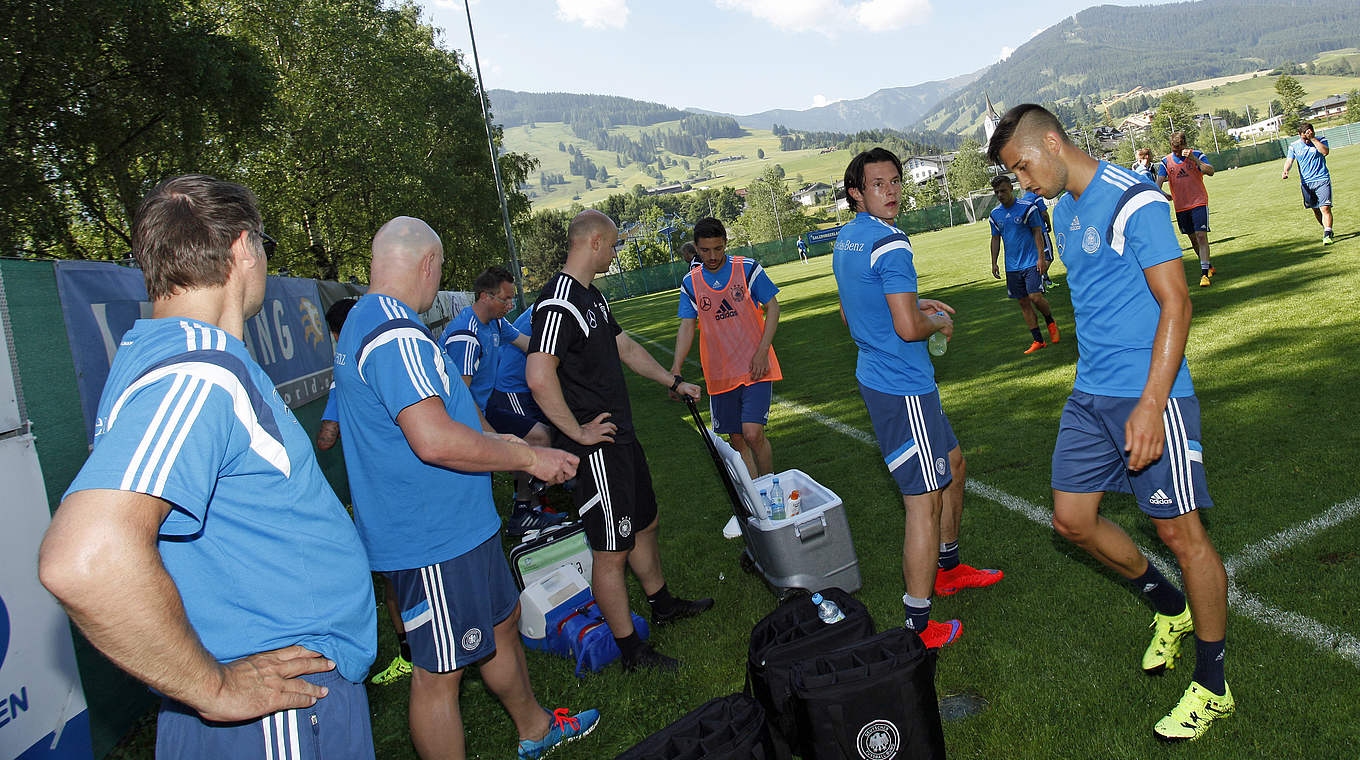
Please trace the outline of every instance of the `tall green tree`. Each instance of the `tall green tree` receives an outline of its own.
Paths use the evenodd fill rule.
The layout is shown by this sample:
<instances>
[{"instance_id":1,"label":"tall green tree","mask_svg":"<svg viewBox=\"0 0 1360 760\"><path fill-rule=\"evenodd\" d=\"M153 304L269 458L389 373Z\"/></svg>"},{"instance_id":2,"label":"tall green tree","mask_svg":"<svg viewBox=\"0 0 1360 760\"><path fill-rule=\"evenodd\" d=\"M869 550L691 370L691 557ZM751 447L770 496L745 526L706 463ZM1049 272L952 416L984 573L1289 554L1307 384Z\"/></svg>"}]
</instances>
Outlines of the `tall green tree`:
<instances>
[{"instance_id":1,"label":"tall green tree","mask_svg":"<svg viewBox=\"0 0 1360 760\"><path fill-rule=\"evenodd\" d=\"M1193 97L1186 91L1174 91L1165 94L1160 102L1149 127L1150 136L1154 145L1154 154L1166 154L1169 150L1169 135L1175 131L1184 131L1191 140L1197 136L1198 127L1194 119L1198 113Z\"/></svg>"},{"instance_id":2,"label":"tall green tree","mask_svg":"<svg viewBox=\"0 0 1360 760\"><path fill-rule=\"evenodd\" d=\"M98 0L15 0L0 17L0 131L0 250L6 254L47 255L69 258L122 258L129 249L131 217L142 197L159 179L194 170L229 175L272 105L273 73L258 49L221 31L221 21L196 11L193 3L153 0L129 4Z\"/></svg>"},{"instance_id":3,"label":"tall green tree","mask_svg":"<svg viewBox=\"0 0 1360 760\"><path fill-rule=\"evenodd\" d=\"M763 170L760 176L747 187L746 207L737 221L751 242L758 243L779 239L793 238L812 228L813 224L802 212L801 206L794 201L784 182L782 169L777 165Z\"/></svg>"},{"instance_id":4,"label":"tall green tree","mask_svg":"<svg viewBox=\"0 0 1360 760\"><path fill-rule=\"evenodd\" d=\"M1360 122L1360 90L1356 89L1352 89L1348 94L1346 116L1346 121L1349 123Z\"/></svg>"},{"instance_id":5,"label":"tall green tree","mask_svg":"<svg viewBox=\"0 0 1360 760\"><path fill-rule=\"evenodd\" d=\"M949 192L955 198L963 198L973 191L986 187L989 180L987 159L983 156L981 143L976 138L969 138L964 140L947 170Z\"/></svg>"},{"instance_id":6,"label":"tall green tree","mask_svg":"<svg viewBox=\"0 0 1360 760\"><path fill-rule=\"evenodd\" d=\"M1286 75L1279 78L1275 85L1275 90L1279 97L1280 104L1284 115L1283 130L1290 134L1296 133L1298 125L1303 119L1302 113L1305 102L1306 92L1301 84L1292 76Z\"/></svg>"},{"instance_id":7,"label":"tall green tree","mask_svg":"<svg viewBox=\"0 0 1360 760\"><path fill-rule=\"evenodd\" d=\"M551 276L561 269L565 262L568 241L567 232L571 217L567 211L543 210L534 213L521 220L515 227L521 265L525 270L522 283L528 298L532 299Z\"/></svg>"}]
</instances>

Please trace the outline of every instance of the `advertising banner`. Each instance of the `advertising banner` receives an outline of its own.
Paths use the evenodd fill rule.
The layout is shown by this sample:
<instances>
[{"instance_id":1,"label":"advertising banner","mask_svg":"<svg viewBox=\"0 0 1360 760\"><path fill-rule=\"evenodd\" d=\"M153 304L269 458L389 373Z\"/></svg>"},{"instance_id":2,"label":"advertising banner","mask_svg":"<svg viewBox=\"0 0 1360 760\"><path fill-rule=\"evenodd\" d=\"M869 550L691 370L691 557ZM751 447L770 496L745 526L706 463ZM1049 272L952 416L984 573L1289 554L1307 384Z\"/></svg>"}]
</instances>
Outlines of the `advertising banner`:
<instances>
[{"instance_id":1,"label":"advertising banner","mask_svg":"<svg viewBox=\"0 0 1360 760\"><path fill-rule=\"evenodd\" d=\"M809 245L815 244L821 242L834 239L843 227L845 225L840 225L830 228L812 231L807 233L807 240Z\"/></svg>"},{"instance_id":2,"label":"advertising banner","mask_svg":"<svg viewBox=\"0 0 1360 760\"><path fill-rule=\"evenodd\" d=\"M139 319L152 316L141 271L107 262L61 261L54 265L63 314L75 366L87 439L92 441L97 407L112 358L124 333ZM258 314L247 320L244 340L251 354L270 376L286 404L295 408L325 394L331 380L333 348L326 326L317 282L308 279L268 277L263 307Z\"/></svg>"}]
</instances>

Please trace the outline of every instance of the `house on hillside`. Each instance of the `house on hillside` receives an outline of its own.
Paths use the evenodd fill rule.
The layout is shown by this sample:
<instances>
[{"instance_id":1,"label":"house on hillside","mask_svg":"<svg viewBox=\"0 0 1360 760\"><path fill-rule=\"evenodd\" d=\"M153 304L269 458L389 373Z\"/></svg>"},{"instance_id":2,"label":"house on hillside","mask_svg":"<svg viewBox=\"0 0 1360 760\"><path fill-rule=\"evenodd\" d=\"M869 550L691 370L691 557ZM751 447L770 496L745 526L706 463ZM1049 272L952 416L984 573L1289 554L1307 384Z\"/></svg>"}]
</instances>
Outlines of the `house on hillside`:
<instances>
[{"instance_id":1,"label":"house on hillside","mask_svg":"<svg viewBox=\"0 0 1360 760\"><path fill-rule=\"evenodd\" d=\"M1334 94L1328 97L1312 103L1305 113L1305 118L1309 120L1320 119L1344 113L1347 109L1347 97Z\"/></svg>"},{"instance_id":2,"label":"house on hillside","mask_svg":"<svg viewBox=\"0 0 1360 760\"><path fill-rule=\"evenodd\" d=\"M682 183L675 183L646 190L646 195L654 195L677 194L685 191L685 185Z\"/></svg>"},{"instance_id":3,"label":"house on hillside","mask_svg":"<svg viewBox=\"0 0 1360 760\"><path fill-rule=\"evenodd\" d=\"M903 171L912 182L918 185L937 178L946 172L947 167L953 160L953 154L940 155L912 156L903 163Z\"/></svg>"},{"instance_id":4,"label":"house on hillside","mask_svg":"<svg viewBox=\"0 0 1360 760\"><path fill-rule=\"evenodd\" d=\"M792 196L795 201L805 206L813 206L823 202L826 197L832 190L831 186L822 182L814 182L794 192Z\"/></svg>"},{"instance_id":5,"label":"house on hillside","mask_svg":"<svg viewBox=\"0 0 1360 760\"><path fill-rule=\"evenodd\" d=\"M1148 129L1155 111L1149 110L1139 113L1131 114L1125 117L1119 124L1117 128L1121 132L1126 133L1130 131L1139 132Z\"/></svg>"},{"instance_id":6,"label":"house on hillside","mask_svg":"<svg viewBox=\"0 0 1360 760\"><path fill-rule=\"evenodd\" d=\"M1226 129L1229 136L1239 140L1266 134L1276 134L1280 131L1284 119L1284 115L1276 115L1267 119L1239 128Z\"/></svg>"}]
</instances>

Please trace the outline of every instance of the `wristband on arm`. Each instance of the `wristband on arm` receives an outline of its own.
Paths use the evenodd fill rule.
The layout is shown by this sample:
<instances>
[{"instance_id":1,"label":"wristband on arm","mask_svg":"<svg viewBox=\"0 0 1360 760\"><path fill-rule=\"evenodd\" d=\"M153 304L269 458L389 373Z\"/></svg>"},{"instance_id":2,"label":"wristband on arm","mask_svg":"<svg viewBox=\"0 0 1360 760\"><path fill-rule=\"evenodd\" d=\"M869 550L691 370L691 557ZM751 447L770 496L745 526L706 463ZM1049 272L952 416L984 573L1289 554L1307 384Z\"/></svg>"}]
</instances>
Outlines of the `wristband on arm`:
<instances>
[{"instance_id":1,"label":"wristband on arm","mask_svg":"<svg viewBox=\"0 0 1360 760\"><path fill-rule=\"evenodd\" d=\"M683 377L677 374L672 376L675 378L673 383L669 389L674 392L683 381L684 383Z\"/></svg>"}]
</instances>

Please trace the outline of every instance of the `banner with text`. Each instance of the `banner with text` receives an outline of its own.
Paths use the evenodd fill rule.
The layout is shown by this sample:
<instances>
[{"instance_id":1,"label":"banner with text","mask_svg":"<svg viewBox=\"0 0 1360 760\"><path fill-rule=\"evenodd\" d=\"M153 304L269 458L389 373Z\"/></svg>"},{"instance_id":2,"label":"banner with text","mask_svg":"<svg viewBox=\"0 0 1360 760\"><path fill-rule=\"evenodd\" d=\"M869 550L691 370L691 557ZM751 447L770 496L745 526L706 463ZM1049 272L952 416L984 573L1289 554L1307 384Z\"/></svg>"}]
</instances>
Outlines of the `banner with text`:
<instances>
[{"instance_id":1,"label":"banner with text","mask_svg":"<svg viewBox=\"0 0 1360 760\"><path fill-rule=\"evenodd\" d=\"M62 261L55 264L58 291L76 371L87 438L92 441L97 408L112 359L122 337L137 319L152 316L141 271L105 262ZM244 340L251 355L265 369L285 403L295 408L327 393L332 374L333 348L323 315L317 284L314 280L268 276L263 306L258 314L247 320Z\"/></svg>"}]
</instances>

